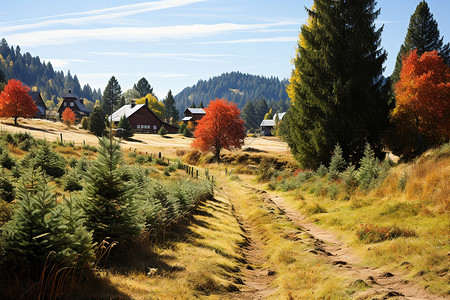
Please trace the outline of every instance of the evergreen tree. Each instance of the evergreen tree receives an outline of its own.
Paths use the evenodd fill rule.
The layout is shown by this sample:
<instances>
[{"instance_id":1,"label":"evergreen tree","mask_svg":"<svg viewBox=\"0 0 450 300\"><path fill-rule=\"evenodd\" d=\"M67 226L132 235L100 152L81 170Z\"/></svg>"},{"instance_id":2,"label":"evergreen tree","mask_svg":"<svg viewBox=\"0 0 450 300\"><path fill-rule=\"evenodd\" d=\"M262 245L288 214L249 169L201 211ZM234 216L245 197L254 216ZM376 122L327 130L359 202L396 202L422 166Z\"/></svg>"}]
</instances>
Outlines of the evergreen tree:
<instances>
[{"instance_id":1,"label":"evergreen tree","mask_svg":"<svg viewBox=\"0 0 450 300\"><path fill-rule=\"evenodd\" d=\"M336 144L335 148L334 149L333 156L331 157L331 161L328 170L329 176L330 174L330 179L334 180L338 178L340 173L345 170L346 166L346 163L342 155L342 150L339 144Z\"/></svg>"},{"instance_id":2,"label":"evergreen tree","mask_svg":"<svg viewBox=\"0 0 450 300\"><path fill-rule=\"evenodd\" d=\"M121 98L121 88L117 80L114 76L112 76L109 81L104 91L102 101L102 110L105 115L111 116L114 111L114 107L116 107L118 103Z\"/></svg>"},{"instance_id":3,"label":"evergreen tree","mask_svg":"<svg viewBox=\"0 0 450 300\"><path fill-rule=\"evenodd\" d=\"M60 154L56 152L51 149L49 144L45 142L39 149L36 153L36 155L33 160L32 167L36 168L40 167L47 175L57 178L62 177L65 173L65 161L64 157Z\"/></svg>"},{"instance_id":4,"label":"evergreen tree","mask_svg":"<svg viewBox=\"0 0 450 300\"><path fill-rule=\"evenodd\" d=\"M248 129L255 129L259 128L261 121L258 117L253 101L248 101L242 110L242 117L245 123L244 124L247 130Z\"/></svg>"},{"instance_id":5,"label":"evergreen tree","mask_svg":"<svg viewBox=\"0 0 450 300\"><path fill-rule=\"evenodd\" d=\"M151 95L155 96L153 93L153 89L150 85L148 81L143 77L136 83L138 84L134 84L133 88L140 93L140 98L144 97L148 94L153 94Z\"/></svg>"},{"instance_id":6,"label":"evergreen tree","mask_svg":"<svg viewBox=\"0 0 450 300\"><path fill-rule=\"evenodd\" d=\"M119 100L115 108L116 111L118 109L125 105L125 97L122 95Z\"/></svg>"},{"instance_id":7,"label":"evergreen tree","mask_svg":"<svg viewBox=\"0 0 450 300\"><path fill-rule=\"evenodd\" d=\"M97 136L102 136L104 133L106 126L105 120L105 116L100 106L95 106L89 117L89 131L96 135Z\"/></svg>"},{"instance_id":8,"label":"evergreen tree","mask_svg":"<svg viewBox=\"0 0 450 300\"><path fill-rule=\"evenodd\" d=\"M166 122L170 122L174 125L178 120L179 122L179 113L176 107L174 98L173 97L171 90L169 90L167 95L163 102L166 112Z\"/></svg>"},{"instance_id":9,"label":"evergreen tree","mask_svg":"<svg viewBox=\"0 0 450 300\"><path fill-rule=\"evenodd\" d=\"M378 155L381 155L380 137L388 123L388 89L383 83L382 72L387 53L380 48L382 28L377 30L374 23L381 10L375 10L375 0L353 0L343 1L315 0L313 10L308 10L311 24L302 26L301 33L302 41L298 45L298 52L294 60L296 79L290 87L292 105L289 119L290 137L288 141L291 151L303 167L317 168L321 163L329 163L333 147L338 143L342 145L343 155L348 161L357 163L362 155L366 141L378 146L376 150Z\"/></svg>"},{"instance_id":10,"label":"evergreen tree","mask_svg":"<svg viewBox=\"0 0 450 300\"><path fill-rule=\"evenodd\" d=\"M432 14L426 1L422 0L418 5L414 13L412 14L404 43L403 43L397 56L395 68L391 76L391 80L394 84L398 82L400 78L400 72L402 68L402 62L403 56L407 54L413 49L417 49L419 56L426 52L437 50L447 65L450 65L450 43L444 44L443 40L444 37L440 37L440 34L437 23Z\"/></svg>"},{"instance_id":11,"label":"evergreen tree","mask_svg":"<svg viewBox=\"0 0 450 300\"><path fill-rule=\"evenodd\" d=\"M189 107L190 108L196 108L195 102L193 100L191 104Z\"/></svg>"},{"instance_id":12,"label":"evergreen tree","mask_svg":"<svg viewBox=\"0 0 450 300\"><path fill-rule=\"evenodd\" d=\"M204 108L203 101L201 101L198 107L199 108Z\"/></svg>"},{"instance_id":13,"label":"evergreen tree","mask_svg":"<svg viewBox=\"0 0 450 300\"><path fill-rule=\"evenodd\" d=\"M2 168L2 170L0 170L0 199L4 201L9 202L13 201L15 197L15 191L14 186L11 182L9 177L7 177L5 173Z\"/></svg>"},{"instance_id":14,"label":"evergreen tree","mask_svg":"<svg viewBox=\"0 0 450 300\"><path fill-rule=\"evenodd\" d=\"M133 136L133 130L128 118L127 118L124 116L122 116L117 126L119 128L121 128L125 130L124 135L125 138L129 138L129 137Z\"/></svg>"},{"instance_id":15,"label":"evergreen tree","mask_svg":"<svg viewBox=\"0 0 450 300\"><path fill-rule=\"evenodd\" d=\"M138 219L137 208L134 202L134 189L132 185L126 181L122 180L125 170L118 166L122 159L122 154L119 143L113 140L111 142L106 138L99 139L99 153L96 161L92 163L92 166L85 176L85 181L84 192L85 196L82 205L86 218L86 227L94 232L94 241L99 242L109 237L113 241L122 241L132 239L139 235L144 225Z\"/></svg>"}]
</instances>

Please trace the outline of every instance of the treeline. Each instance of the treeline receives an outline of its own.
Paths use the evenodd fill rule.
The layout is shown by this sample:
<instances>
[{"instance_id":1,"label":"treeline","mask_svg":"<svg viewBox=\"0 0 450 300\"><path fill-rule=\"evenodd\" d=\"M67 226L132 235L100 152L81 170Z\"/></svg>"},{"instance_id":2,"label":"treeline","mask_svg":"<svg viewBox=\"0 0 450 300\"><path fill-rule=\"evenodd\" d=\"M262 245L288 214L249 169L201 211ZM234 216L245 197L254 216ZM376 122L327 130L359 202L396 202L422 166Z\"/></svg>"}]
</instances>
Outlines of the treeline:
<instances>
[{"instance_id":1,"label":"treeline","mask_svg":"<svg viewBox=\"0 0 450 300\"><path fill-rule=\"evenodd\" d=\"M219 98L224 98L237 104L238 108L242 109L248 101L265 99L268 105L276 111L285 111L290 106L286 89L287 80L280 80L274 76L269 78L262 76L252 75L239 72L232 72L230 73L225 73L219 76L211 78L208 80L199 80L194 86L186 88L179 93L175 97L177 108L181 113L193 104L198 108L202 103L205 108L212 100Z\"/></svg>"},{"instance_id":2,"label":"treeline","mask_svg":"<svg viewBox=\"0 0 450 300\"><path fill-rule=\"evenodd\" d=\"M79 82L77 75L72 75L69 70L65 75L63 71L55 71L52 66L51 62L42 62L38 56L33 56L28 52L22 54L19 46L14 47L8 45L7 41L3 37L0 47L0 70L4 75L6 80L12 79L16 79L31 87L36 87L43 97L44 101L51 101L57 106L59 97L61 100L65 93L70 89L77 96L88 100L94 102L101 99L102 93L100 89L92 89L87 83L82 87Z\"/></svg>"}]
</instances>

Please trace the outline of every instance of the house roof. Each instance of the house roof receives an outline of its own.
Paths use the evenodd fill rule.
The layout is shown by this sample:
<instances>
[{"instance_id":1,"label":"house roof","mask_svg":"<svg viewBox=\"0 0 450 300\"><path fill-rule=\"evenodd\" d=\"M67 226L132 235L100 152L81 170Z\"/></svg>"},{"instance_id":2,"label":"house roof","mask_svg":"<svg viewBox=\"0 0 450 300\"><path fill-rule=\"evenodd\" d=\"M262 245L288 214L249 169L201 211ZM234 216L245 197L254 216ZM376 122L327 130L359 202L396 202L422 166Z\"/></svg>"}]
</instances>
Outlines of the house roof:
<instances>
[{"instance_id":1,"label":"house roof","mask_svg":"<svg viewBox=\"0 0 450 300\"><path fill-rule=\"evenodd\" d=\"M281 112L283 113L278 113L274 114L273 119L274 120L276 120L276 115L278 115L279 120L282 120L286 113L287 112Z\"/></svg>"},{"instance_id":2,"label":"house roof","mask_svg":"<svg viewBox=\"0 0 450 300\"><path fill-rule=\"evenodd\" d=\"M192 113L193 114L205 114L207 113L203 110L205 109L199 108L187 108L185 111L185 112L188 111Z\"/></svg>"},{"instance_id":3,"label":"house roof","mask_svg":"<svg viewBox=\"0 0 450 300\"><path fill-rule=\"evenodd\" d=\"M128 118L137 111L144 106L146 105L144 104L140 104L136 105L133 107L131 107L131 104L128 104L123 106L113 113L111 117L113 122L119 122L121 117L124 116L127 118Z\"/></svg>"},{"instance_id":4,"label":"house roof","mask_svg":"<svg viewBox=\"0 0 450 300\"><path fill-rule=\"evenodd\" d=\"M65 94L64 98L73 98L77 99L78 98L75 94L74 95L70 89L68 92L68 93Z\"/></svg>"},{"instance_id":5,"label":"house roof","mask_svg":"<svg viewBox=\"0 0 450 300\"><path fill-rule=\"evenodd\" d=\"M275 120L271 119L267 119L269 120L262 120L261 125L260 123L260 127L273 127L277 124L275 124Z\"/></svg>"},{"instance_id":6,"label":"house roof","mask_svg":"<svg viewBox=\"0 0 450 300\"><path fill-rule=\"evenodd\" d=\"M35 102L37 106L42 108L43 110L47 110L47 108L39 92L35 91L29 91L29 95L31 96L33 101Z\"/></svg>"},{"instance_id":7,"label":"house roof","mask_svg":"<svg viewBox=\"0 0 450 300\"><path fill-rule=\"evenodd\" d=\"M88 113L90 113L89 109L87 108L81 100L82 99L78 99L74 101L75 104L79 110L80 111Z\"/></svg>"},{"instance_id":8,"label":"house roof","mask_svg":"<svg viewBox=\"0 0 450 300\"><path fill-rule=\"evenodd\" d=\"M180 121L190 121L192 118L193 117L185 117Z\"/></svg>"}]
</instances>

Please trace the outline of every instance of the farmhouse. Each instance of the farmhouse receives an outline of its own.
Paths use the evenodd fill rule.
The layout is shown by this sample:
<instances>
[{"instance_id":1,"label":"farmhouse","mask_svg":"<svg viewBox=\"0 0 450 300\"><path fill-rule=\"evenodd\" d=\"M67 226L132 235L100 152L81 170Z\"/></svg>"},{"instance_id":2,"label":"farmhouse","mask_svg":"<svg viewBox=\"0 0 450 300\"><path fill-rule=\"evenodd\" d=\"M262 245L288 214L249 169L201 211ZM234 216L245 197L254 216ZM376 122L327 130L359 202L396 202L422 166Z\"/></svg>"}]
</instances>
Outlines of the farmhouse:
<instances>
[{"instance_id":1,"label":"farmhouse","mask_svg":"<svg viewBox=\"0 0 450 300\"><path fill-rule=\"evenodd\" d=\"M65 95L61 104L58 110L59 116L61 118L62 118L62 114L64 110L68 107L74 111L75 115L77 121L80 121L82 117L86 116L87 118L90 114L90 112L84 104L82 100L83 99L80 99L69 90L69 92Z\"/></svg>"},{"instance_id":2,"label":"farmhouse","mask_svg":"<svg viewBox=\"0 0 450 300\"><path fill-rule=\"evenodd\" d=\"M47 107L46 106L40 93L41 92L33 91L29 91L29 95L33 98L32 99L37 106L37 112L35 117L38 118L46 118Z\"/></svg>"},{"instance_id":3,"label":"farmhouse","mask_svg":"<svg viewBox=\"0 0 450 300\"><path fill-rule=\"evenodd\" d=\"M270 136L272 135L271 130L276 126L276 122L277 116L278 114L278 120L281 122L286 113L284 112L282 113L276 113L273 117L272 119L264 120L260 123L261 131L262 135L266 136Z\"/></svg>"},{"instance_id":4,"label":"farmhouse","mask_svg":"<svg viewBox=\"0 0 450 300\"><path fill-rule=\"evenodd\" d=\"M123 106L116 111L112 115L112 121L117 125L123 115L129 120L132 129L136 132L149 133L157 133L163 125L167 132L168 133L177 133L178 129L174 126L160 120L150 109L147 105L147 99L146 103L137 105L134 103Z\"/></svg>"},{"instance_id":5,"label":"farmhouse","mask_svg":"<svg viewBox=\"0 0 450 300\"><path fill-rule=\"evenodd\" d=\"M185 117L182 120L184 123L193 122L193 124L196 124L196 122L203 118L204 115L206 115L206 112L201 108L187 108L184 112Z\"/></svg>"}]
</instances>

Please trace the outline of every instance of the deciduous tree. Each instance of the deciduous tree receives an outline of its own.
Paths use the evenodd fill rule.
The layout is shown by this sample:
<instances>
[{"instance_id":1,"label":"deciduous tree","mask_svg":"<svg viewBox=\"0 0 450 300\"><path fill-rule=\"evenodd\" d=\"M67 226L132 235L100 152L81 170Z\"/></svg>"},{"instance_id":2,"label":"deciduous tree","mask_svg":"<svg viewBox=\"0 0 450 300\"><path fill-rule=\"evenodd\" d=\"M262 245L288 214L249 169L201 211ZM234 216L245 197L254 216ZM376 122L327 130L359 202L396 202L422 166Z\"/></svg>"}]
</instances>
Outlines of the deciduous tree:
<instances>
[{"instance_id":1,"label":"deciduous tree","mask_svg":"<svg viewBox=\"0 0 450 300\"><path fill-rule=\"evenodd\" d=\"M194 133L195 139L192 146L199 149L204 152L209 151L214 154L217 162L220 162L220 153L221 149L233 150L234 149L240 149L244 143L245 135L244 121L240 117L240 111L235 104L223 99L216 99L215 101L211 101L205 109L206 115L199 121Z\"/></svg>"},{"instance_id":2,"label":"deciduous tree","mask_svg":"<svg viewBox=\"0 0 450 300\"><path fill-rule=\"evenodd\" d=\"M0 117L13 118L15 125L19 124L17 121L19 117L27 118L35 116L37 111L37 107L32 98L28 93L30 89L22 84L19 80L11 79L0 94Z\"/></svg>"},{"instance_id":3,"label":"deciduous tree","mask_svg":"<svg viewBox=\"0 0 450 300\"><path fill-rule=\"evenodd\" d=\"M397 105L392 114L393 129L389 131L387 138L388 146L393 152L406 158L411 158L419 155L430 147L435 146L441 143L448 142L450 135L450 67L444 63L443 59L439 56L437 51L426 52L419 57L418 50L414 50L403 60L403 67L400 76L400 80L395 86Z\"/></svg>"},{"instance_id":4,"label":"deciduous tree","mask_svg":"<svg viewBox=\"0 0 450 300\"><path fill-rule=\"evenodd\" d=\"M166 114L166 111L163 103L159 101L158 100L155 96L150 93L143 97L136 100L136 104L143 104L147 102L147 104L151 111L152 111L159 117L157 118L163 119Z\"/></svg>"},{"instance_id":5,"label":"deciduous tree","mask_svg":"<svg viewBox=\"0 0 450 300\"><path fill-rule=\"evenodd\" d=\"M433 18L433 14L431 13L427 2L423 0L419 3L411 17L405 40L401 47L397 56L395 68L391 76L391 80L395 85L400 79L400 72L402 68L402 62L403 56L408 54L412 49L417 49L419 57L423 53L435 50L438 51L441 56L447 64L450 64L450 47L449 43L445 44L443 42L443 37L440 37L437 21Z\"/></svg>"},{"instance_id":6,"label":"deciduous tree","mask_svg":"<svg viewBox=\"0 0 450 300\"><path fill-rule=\"evenodd\" d=\"M62 119L65 124L69 127L75 123L75 114L72 109L71 110L68 106L63 112L62 115Z\"/></svg>"}]
</instances>

